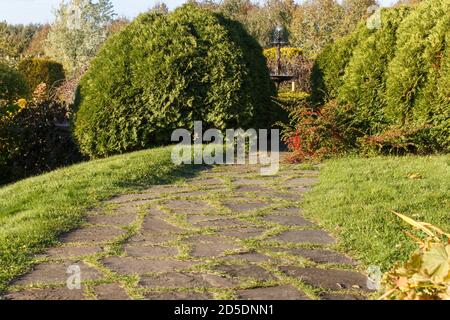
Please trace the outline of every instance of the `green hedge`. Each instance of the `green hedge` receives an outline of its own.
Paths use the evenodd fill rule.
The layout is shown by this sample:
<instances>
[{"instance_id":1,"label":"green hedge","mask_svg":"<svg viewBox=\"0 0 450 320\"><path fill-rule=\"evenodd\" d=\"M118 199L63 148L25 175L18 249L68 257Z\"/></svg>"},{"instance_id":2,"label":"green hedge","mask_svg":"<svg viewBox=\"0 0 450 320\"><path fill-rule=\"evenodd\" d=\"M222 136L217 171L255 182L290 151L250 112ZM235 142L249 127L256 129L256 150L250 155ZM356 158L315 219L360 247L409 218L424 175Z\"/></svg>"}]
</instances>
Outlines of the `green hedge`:
<instances>
[{"instance_id":1,"label":"green hedge","mask_svg":"<svg viewBox=\"0 0 450 320\"><path fill-rule=\"evenodd\" d=\"M26 80L23 75L19 72L5 65L0 64L0 107L4 106L16 100L21 98L25 98L29 93L29 88L27 84Z\"/></svg>"},{"instance_id":2,"label":"green hedge","mask_svg":"<svg viewBox=\"0 0 450 320\"><path fill-rule=\"evenodd\" d=\"M450 150L448 142L449 132L441 129L448 128L450 101L445 101L445 97L436 94L439 83L449 81L444 79L450 75L442 74L443 66L449 58L444 56L444 51L450 44L446 39L450 31L450 1L446 0L424 1L409 17L404 20L398 31L397 54L389 66L387 77L387 87L386 94L388 103L386 112L398 125L419 127L430 126L430 137L439 147L445 143L445 148Z\"/></svg>"},{"instance_id":3,"label":"green hedge","mask_svg":"<svg viewBox=\"0 0 450 320\"><path fill-rule=\"evenodd\" d=\"M383 9L381 13L381 28L370 30L362 23L355 32L327 47L317 60L312 80L314 85L312 99L316 106L335 99L341 106L345 106L345 121L356 130L351 130L352 134L358 133L351 140L355 141L354 148L365 151L373 148L383 153L402 153L407 152L424 153L440 151L450 151L450 74L449 70L450 50L450 0L426 0L417 5L406 7L402 6L389 9Z\"/></svg>"},{"instance_id":4,"label":"green hedge","mask_svg":"<svg viewBox=\"0 0 450 320\"><path fill-rule=\"evenodd\" d=\"M63 67L60 63L50 60L46 59L32 58L28 58L23 60L19 63L18 68L26 78L31 91L34 91L39 84L44 83L47 85L48 90L58 85L61 81L65 79L65 75Z\"/></svg>"},{"instance_id":5,"label":"green hedge","mask_svg":"<svg viewBox=\"0 0 450 320\"><path fill-rule=\"evenodd\" d=\"M442 18L448 22L448 15L450 8L450 2L447 0L436 0L432 1L425 1L408 17L402 23L398 31L397 53L395 57L389 66L387 78L387 89L386 93L388 101L388 111L395 120L403 122L413 121L414 115L414 109L417 104L417 100L422 94L422 89L428 85L432 85L429 81L430 72L435 67L436 59L440 59L439 54L443 49L445 34L449 29L445 29L445 24L441 23Z\"/></svg>"},{"instance_id":6,"label":"green hedge","mask_svg":"<svg viewBox=\"0 0 450 320\"><path fill-rule=\"evenodd\" d=\"M340 104L349 104L353 111L358 122L358 127L364 132L379 132L389 123L384 114L384 109L386 106L386 99L384 93L386 89L386 69L390 62L395 56L396 51L397 31L400 24L403 20L410 12L410 7L401 7L392 9L384 9L381 14L381 27L366 37L354 48L352 56L345 70L341 85L337 90L336 96Z\"/></svg>"},{"instance_id":7,"label":"green hedge","mask_svg":"<svg viewBox=\"0 0 450 320\"><path fill-rule=\"evenodd\" d=\"M271 120L270 98L275 90L270 78L261 47L250 37L241 24L227 19L220 15L190 5L186 5L169 14L143 14L121 32L111 37L104 45L81 81L76 101L75 134L83 153L92 157L99 157L141 149L169 142L173 130L180 127L191 129L194 120L204 121L204 127L226 128L265 125Z\"/></svg>"},{"instance_id":8,"label":"green hedge","mask_svg":"<svg viewBox=\"0 0 450 320\"><path fill-rule=\"evenodd\" d=\"M364 23L360 23L354 32L325 47L321 54L317 58L314 64L311 77L312 92L311 97L312 103L315 105L319 105L336 97L339 89L342 85L346 67L353 55L353 50L357 44L368 36L372 31L368 29Z\"/></svg>"}]
</instances>

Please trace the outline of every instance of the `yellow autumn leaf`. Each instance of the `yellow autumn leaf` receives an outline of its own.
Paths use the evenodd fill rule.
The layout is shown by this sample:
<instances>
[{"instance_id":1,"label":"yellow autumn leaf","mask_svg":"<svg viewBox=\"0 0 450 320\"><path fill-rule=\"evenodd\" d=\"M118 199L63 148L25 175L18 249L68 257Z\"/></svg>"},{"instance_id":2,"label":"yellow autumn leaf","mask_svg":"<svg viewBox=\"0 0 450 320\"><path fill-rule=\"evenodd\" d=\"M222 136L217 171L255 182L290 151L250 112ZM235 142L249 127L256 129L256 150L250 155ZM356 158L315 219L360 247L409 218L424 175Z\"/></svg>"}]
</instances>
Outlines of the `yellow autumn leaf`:
<instances>
[{"instance_id":1,"label":"yellow autumn leaf","mask_svg":"<svg viewBox=\"0 0 450 320\"><path fill-rule=\"evenodd\" d=\"M409 179L416 180L422 179L422 176L421 175L417 173L412 173L414 174L410 174L409 177L408 175Z\"/></svg>"},{"instance_id":2,"label":"yellow autumn leaf","mask_svg":"<svg viewBox=\"0 0 450 320\"><path fill-rule=\"evenodd\" d=\"M446 248L443 244L439 243L433 243L430 247L423 255L423 261L422 270L431 277L434 282L443 282L447 278L450 271L449 256L448 252Z\"/></svg>"}]
</instances>

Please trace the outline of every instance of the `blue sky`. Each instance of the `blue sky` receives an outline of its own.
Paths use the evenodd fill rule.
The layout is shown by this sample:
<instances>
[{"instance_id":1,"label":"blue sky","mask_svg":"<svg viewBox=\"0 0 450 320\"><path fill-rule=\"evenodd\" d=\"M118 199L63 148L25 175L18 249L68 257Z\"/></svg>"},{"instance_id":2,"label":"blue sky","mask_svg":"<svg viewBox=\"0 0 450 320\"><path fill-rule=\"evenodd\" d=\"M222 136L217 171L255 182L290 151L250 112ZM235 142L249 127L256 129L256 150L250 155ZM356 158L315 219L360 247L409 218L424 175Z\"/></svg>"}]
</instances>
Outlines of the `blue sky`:
<instances>
[{"instance_id":1,"label":"blue sky","mask_svg":"<svg viewBox=\"0 0 450 320\"><path fill-rule=\"evenodd\" d=\"M61 0L0 0L0 21L6 21L9 23L42 23L51 22L53 19L53 8L57 7ZM117 14L131 18L148 9L158 2L157 0L112 0ZM165 3L172 9L185 2L185 0L166 0ZM380 3L385 6L392 4L396 0L379 0Z\"/></svg>"}]
</instances>

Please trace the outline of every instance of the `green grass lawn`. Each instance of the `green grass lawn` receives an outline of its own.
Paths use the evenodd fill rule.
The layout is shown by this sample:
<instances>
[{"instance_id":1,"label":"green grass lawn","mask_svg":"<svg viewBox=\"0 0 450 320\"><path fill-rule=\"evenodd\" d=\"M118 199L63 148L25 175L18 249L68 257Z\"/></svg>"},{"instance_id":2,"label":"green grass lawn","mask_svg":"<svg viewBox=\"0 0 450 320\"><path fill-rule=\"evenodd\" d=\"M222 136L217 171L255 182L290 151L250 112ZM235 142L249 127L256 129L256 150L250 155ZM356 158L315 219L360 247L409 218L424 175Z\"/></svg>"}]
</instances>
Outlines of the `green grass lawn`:
<instances>
[{"instance_id":1,"label":"green grass lawn","mask_svg":"<svg viewBox=\"0 0 450 320\"><path fill-rule=\"evenodd\" d=\"M320 182L305 198L305 214L318 222L341 239L340 246L343 251L351 253L367 265L379 265L385 270L393 265L397 260L406 260L410 252L416 248L415 244L403 234L403 231L411 231L409 227L389 211L393 210L405 214L417 220L431 223L450 232L450 156L412 157L383 157L363 159L359 158L346 158L327 161L321 171Z\"/></svg>"},{"instance_id":2,"label":"green grass lawn","mask_svg":"<svg viewBox=\"0 0 450 320\"><path fill-rule=\"evenodd\" d=\"M171 147L143 151L80 164L28 179L0 188L0 291L5 288L6 283L16 276L24 271L29 267L31 254L39 251L55 243L59 234L74 228L78 225L87 209L99 204L99 201L112 197L113 195L143 188L151 184L171 183L187 175L194 174L194 167L176 167L171 160Z\"/></svg>"}]
</instances>

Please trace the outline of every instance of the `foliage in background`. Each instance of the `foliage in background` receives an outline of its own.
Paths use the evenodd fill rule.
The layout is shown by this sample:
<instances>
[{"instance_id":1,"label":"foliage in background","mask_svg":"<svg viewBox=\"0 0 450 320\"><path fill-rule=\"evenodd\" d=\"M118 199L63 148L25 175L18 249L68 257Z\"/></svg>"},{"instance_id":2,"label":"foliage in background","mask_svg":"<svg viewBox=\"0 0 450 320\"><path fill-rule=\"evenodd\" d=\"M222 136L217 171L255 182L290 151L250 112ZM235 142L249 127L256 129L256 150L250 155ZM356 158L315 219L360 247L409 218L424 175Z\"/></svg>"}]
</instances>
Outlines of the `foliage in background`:
<instances>
[{"instance_id":1,"label":"foliage in background","mask_svg":"<svg viewBox=\"0 0 450 320\"><path fill-rule=\"evenodd\" d=\"M303 92L311 92L310 80L313 61L307 58L301 48L282 47L281 50L281 74L287 74L293 76L296 84L296 90ZM275 74L277 69L276 48L264 49L264 56L266 57L268 66L271 73ZM286 86L290 86L291 84L287 82Z\"/></svg>"},{"instance_id":2,"label":"foliage in background","mask_svg":"<svg viewBox=\"0 0 450 320\"><path fill-rule=\"evenodd\" d=\"M207 9L221 13L242 23L250 34L257 39L261 46L266 48L271 46L274 28L278 25L284 26L290 36L290 45L294 47L302 47L305 51L307 58L313 58L326 45L354 30L358 22L367 15L367 9L377 1L371 0L346 0L342 1L330 0L310 0L298 2L291 0L266 0L257 2L249 0L198 1L192 0L190 2Z\"/></svg>"},{"instance_id":3,"label":"foliage in background","mask_svg":"<svg viewBox=\"0 0 450 320\"><path fill-rule=\"evenodd\" d=\"M450 234L446 233L440 229L430 224L426 223L418 222L404 215L393 212L398 216L423 234L427 235L427 239L423 240L416 236L408 232L405 233L410 237L420 246L419 250L413 253L408 262L402 264L398 264L391 270L384 275L382 281L385 293L380 299L393 300L450 300Z\"/></svg>"},{"instance_id":4,"label":"foliage in background","mask_svg":"<svg viewBox=\"0 0 450 320\"><path fill-rule=\"evenodd\" d=\"M292 37L291 41L293 45L303 48L309 56L313 56L319 53L324 47L352 31L353 31L362 18L366 17L368 8L376 4L375 0L346 0L341 4L334 0L308 0L297 6L293 14L292 22L289 28Z\"/></svg>"},{"instance_id":5,"label":"foliage in background","mask_svg":"<svg viewBox=\"0 0 450 320\"><path fill-rule=\"evenodd\" d=\"M6 65L0 63L0 116L1 114L1 108L13 103L18 99L27 97L29 93L29 88L26 80L24 76L19 72L11 68Z\"/></svg>"},{"instance_id":6,"label":"foliage in background","mask_svg":"<svg viewBox=\"0 0 450 320\"><path fill-rule=\"evenodd\" d=\"M342 7L335 0L307 0L303 5L298 7L294 12L292 24L291 28L292 32L292 41L296 45L305 49L308 53L315 54L319 53L321 49L334 40L342 36L339 32L336 32L342 22L343 12Z\"/></svg>"},{"instance_id":7,"label":"foliage in background","mask_svg":"<svg viewBox=\"0 0 450 320\"><path fill-rule=\"evenodd\" d=\"M330 45L318 57L312 71L312 102L317 111L329 101L337 101L339 108L347 110L338 126L345 124L356 130L347 131L352 135L346 137L346 141L352 141L347 151L356 151L369 154L403 154L407 153L424 154L435 152L445 152L450 150L450 75L449 71L450 47L450 0L431 1L426 0L415 6L411 7L398 6L394 8L381 10L381 25L373 30L362 22L354 32Z\"/></svg>"},{"instance_id":8,"label":"foliage in background","mask_svg":"<svg viewBox=\"0 0 450 320\"><path fill-rule=\"evenodd\" d=\"M169 142L174 128L192 128L194 119L203 121L205 127L221 128L244 127L267 122L270 115L270 97L275 93L261 48L255 40L251 38L241 25L209 11L190 5L186 5L167 15L152 13L142 15L120 33L114 36L105 44L81 81L78 108L75 119L75 133L83 152L92 157L96 157L131 151Z\"/></svg>"},{"instance_id":9,"label":"foliage in background","mask_svg":"<svg viewBox=\"0 0 450 320\"><path fill-rule=\"evenodd\" d=\"M47 56L63 64L68 73L72 73L87 66L91 60L96 54L100 46L106 39L108 35L108 29L113 20L114 14L112 4L110 0L101 0L94 2L91 0L71 0L68 2L62 2L56 12L55 21L51 26L48 36L45 52Z\"/></svg>"},{"instance_id":10,"label":"foliage in background","mask_svg":"<svg viewBox=\"0 0 450 320\"><path fill-rule=\"evenodd\" d=\"M41 99L46 97L45 87L41 93L37 91L34 100L19 106L7 116L0 116L0 183L5 183L55 169L61 166L73 163L81 159L76 146L72 139L70 131L60 127L61 124L68 120L68 110L65 105Z\"/></svg>"},{"instance_id":11,"label":"foliage in background","mask_svg":"<svg viewBox=\"0 0 450 320\"><path fill-rule=\"evenodd\" d=\"M16 66L19 61L25 54L26 50L33 38L34 34L40 30L41 26L33 24L25 25L11 25L4 22L0 22L0 63L6 64L10 66Z\"/></svg>"},{"instance_id":12,"label":"foliage in background","mask_svg":"<svg viewBox=\"0 0 450 320\"><path fill-rule=\"evenodd\" d=\"M50 26L49 24L45 24L40 27L34 34L27 48L25 49L24 54L25 57L36 57L41 58L45 56L45 46L48 36L48 34L50 30Z\"/></svg>"},{"instance_id":13,"label":"foliage in background","mask_svg":"<svg viewBox=\"0 0 450 320\"><path fill-rule=\"evenodd\" d=\"M28 58L22 60L18 65L18 70L26 77L29 88L33 93L39 84L44 83L47 87L49 91L57 87L65 79L65 75L64 70L62 64L48 59L32 58Z\"/></svg>"}]
</instances>

